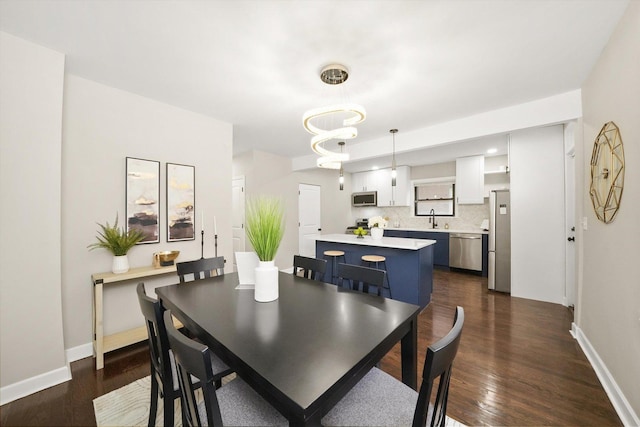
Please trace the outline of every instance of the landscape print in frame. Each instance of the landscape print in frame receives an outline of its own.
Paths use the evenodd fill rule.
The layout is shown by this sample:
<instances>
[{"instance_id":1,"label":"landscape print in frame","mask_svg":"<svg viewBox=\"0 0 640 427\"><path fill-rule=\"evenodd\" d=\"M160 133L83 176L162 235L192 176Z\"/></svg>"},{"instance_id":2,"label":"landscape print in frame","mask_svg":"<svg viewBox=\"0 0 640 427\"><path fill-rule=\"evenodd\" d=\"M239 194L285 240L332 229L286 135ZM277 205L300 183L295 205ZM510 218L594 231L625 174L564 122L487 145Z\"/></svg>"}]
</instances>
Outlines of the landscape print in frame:
<instances>
[{"instance_id":1,"label":"landscape print in frame","mask_svg":"<svg viewBox=\"0 0 640 427\"><path fill-rule=\"evenodd\" d=\"M167 182L166 186L167 196L167 241L170 242L195 239L195 227L194 223L195 217L195 167L193 166L170 163L166 163L166 178Z\"/></svg>"},{"instance_id":2,"label":"landscape print in frame","mask_svg":"<svg viewBox=\"0 0 640 427\"><path fill-rule=\"evenodd\" d=\"M139 230L145 235L140 244L151 243L157 243L160 241L159 228L159 207L160 185L160 162L156 161L127 157L126 160L126 212L127 230Z\"/></svg>"}]
</instances>

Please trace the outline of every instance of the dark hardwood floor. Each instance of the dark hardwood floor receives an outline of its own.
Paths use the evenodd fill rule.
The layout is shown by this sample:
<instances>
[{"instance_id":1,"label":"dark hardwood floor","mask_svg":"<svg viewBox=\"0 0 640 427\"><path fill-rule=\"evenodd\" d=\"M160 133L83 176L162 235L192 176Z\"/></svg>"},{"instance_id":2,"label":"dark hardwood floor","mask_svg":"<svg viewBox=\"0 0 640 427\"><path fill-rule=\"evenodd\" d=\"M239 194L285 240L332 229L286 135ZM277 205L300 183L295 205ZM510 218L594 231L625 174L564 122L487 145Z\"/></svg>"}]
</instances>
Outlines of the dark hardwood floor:
<instances>
[{"instance_id":1,"label":"dark hardwood floor","mask_svg":"<svg viewBox=\"0 0 640 427\"><path fill-rule=\"evenodd\" d=\"M466 319L461 343L452 375L447 415L469 426L488 425L618 426L622 425L589 363L569 331L573 316L571 310L558 305L521 299L487 291L485 278L465 274L436 271L434 275L434 292L432 302L419 316L419 372L421 376L426 346L446 334L451 326L455 305L464 306ZM73 380L15 401L0 407L0 425L5 426L45 425L50 426L95 426L92 400L149 374L147 344L138 344L108 354L105 358L105 369L95 372L92 357L71 363ZM382 360L381 368L400 378L399 345Z\"/></svg>"},{"instance_id":2,"label":"dark hardwood floor","mask_svg":"<svg viewBox=\"0 0 640 427\"><path fill-rule=\"evenodd\" d=\"M432 302L419 316L419 359L423 364L427 346L447 333L451 327L455 306L460 305L465 309L465 320L460 347L454 365L450 387L447 415L466 425L517 426L545 425L552 426L618 426L622 424L589 363L578 344L569 333L573 319L573 311L560 305L523 299L487 290L487 279L459 273L436 271L434 275L434 288ZM381 368L400 379L399 356L399 345L382 360ZM422 364L417 369L422 375Z\"/></svg>"}]
</instances>

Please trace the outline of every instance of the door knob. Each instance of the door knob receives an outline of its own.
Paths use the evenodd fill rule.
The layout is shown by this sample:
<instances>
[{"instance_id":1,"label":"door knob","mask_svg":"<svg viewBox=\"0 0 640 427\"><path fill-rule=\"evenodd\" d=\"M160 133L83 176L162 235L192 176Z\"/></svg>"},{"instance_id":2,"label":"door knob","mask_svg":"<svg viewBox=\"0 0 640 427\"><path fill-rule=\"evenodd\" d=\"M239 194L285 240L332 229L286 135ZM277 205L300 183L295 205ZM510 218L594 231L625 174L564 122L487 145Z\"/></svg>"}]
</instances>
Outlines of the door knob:
<instances>
[{"instance_id":1,"label":"door knob","mask_svg":"<svg viewBox=\"0 0 640 427\"><path fill-rule=\"evenodd\" d=\"M568 238L567 240L571 242L575 241L575 237L568 237Z\"/></svg>"}]
</instances>

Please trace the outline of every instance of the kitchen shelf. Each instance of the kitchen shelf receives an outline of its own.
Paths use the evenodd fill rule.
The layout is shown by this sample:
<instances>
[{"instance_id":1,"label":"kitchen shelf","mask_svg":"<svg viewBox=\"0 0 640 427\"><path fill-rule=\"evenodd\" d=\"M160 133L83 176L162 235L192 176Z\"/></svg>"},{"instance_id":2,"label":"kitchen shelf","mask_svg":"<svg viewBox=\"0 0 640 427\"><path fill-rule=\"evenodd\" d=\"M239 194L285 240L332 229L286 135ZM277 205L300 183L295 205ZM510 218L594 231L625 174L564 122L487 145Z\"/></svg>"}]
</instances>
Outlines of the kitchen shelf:
<instances>
[{"instance_id":1,"label":"kitchen shelf","mask_svg":"<svg viewBox=\"0 0 640 427\"><path fill-rule=\"evenodd\" d=\"M507 174L508 172L506 169L504 170L489 170L484 172L485 175L496 174Z\"/></svg>"}]
</instances>

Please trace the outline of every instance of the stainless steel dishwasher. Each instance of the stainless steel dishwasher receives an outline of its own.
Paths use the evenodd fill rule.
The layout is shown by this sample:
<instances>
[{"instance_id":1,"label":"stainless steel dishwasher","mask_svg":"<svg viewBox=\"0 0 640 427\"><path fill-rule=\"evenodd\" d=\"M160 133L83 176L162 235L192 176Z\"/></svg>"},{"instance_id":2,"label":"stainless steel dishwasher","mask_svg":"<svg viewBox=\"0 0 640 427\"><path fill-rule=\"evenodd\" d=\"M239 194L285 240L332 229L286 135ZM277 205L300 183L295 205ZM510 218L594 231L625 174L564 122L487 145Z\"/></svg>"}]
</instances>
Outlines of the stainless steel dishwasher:
<instances>
[{"instance_id":1,"label":"stainless steel dishwasher","mask_svg":"<svg viewBox=\"0 0 640 427\"><path fill-rule=\"evenodd\" d=\"M478 271L482 271L482 235L474 233L450 233L449 238L449 267L458 268Z\"/></svg>"}]
</instances>

